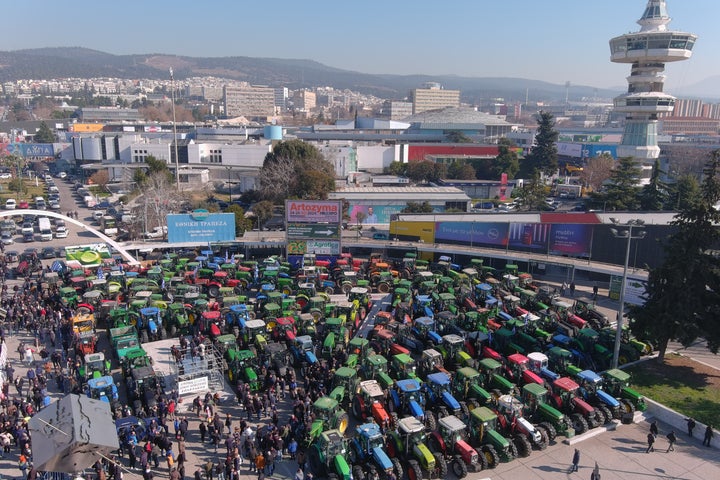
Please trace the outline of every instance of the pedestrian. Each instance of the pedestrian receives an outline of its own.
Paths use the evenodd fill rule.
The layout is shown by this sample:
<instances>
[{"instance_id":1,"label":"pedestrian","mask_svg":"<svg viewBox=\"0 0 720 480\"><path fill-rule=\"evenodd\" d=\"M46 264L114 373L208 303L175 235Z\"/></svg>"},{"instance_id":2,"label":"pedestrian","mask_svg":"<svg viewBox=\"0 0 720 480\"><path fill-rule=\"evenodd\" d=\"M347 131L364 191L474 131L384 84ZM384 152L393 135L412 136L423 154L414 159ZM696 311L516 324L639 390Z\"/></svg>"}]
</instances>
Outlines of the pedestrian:
<instances>
[{"instance_id":1,"label":"pedestrian","mask_svg":"<svg viewBox=\"0 0 720 480\"><path fill-rule=\"evenodd\" d=\"M201 438L201 443L205 443L206 436L207 432L207 427L204 421L201 421L199 426L199 430Z\"/></svg>"},{"instance_id":2,"label":"pedestrian","mask_svg":"<svg viewBox=\"0 0 720 480\"><path fill-rule=\"evenodd\" d=\"M226 415L225 426L228 430L228 434L231 434L232 432L232 421L231 416L229 413Z\"/></svg>"},{"instance_id":3,"label":"pedestrian","mask_svg":"<svg viewBox=\"0 0 720 480\"><path fill-rule=\"evenodd\" d=\"M597 299L599 288L596 282L593 285L593 300L595 300L596 302Z\"/></svg>"},{"instance_id":4,"label":"pedestrian","mask_svg":"<svg viewBox=\"0 0 720 480\"><path fill-rule=\"evenodd\" d=\"M693 418L691 417L690 417L686 419L687 425L688 435L693 438L693 429L695 428L696 424Z\"/></svg>"},{"instance_id":5,"label":"pedestrian","mask_svg":"<svg viewBox=\"0 0 720 480\"><path fill-rule=\"evenodd\" d=\"M255 458L255 466L259 474L259 475L264 472L265 466L266 465L265 458L262 453L263 452L258 452L257 456Z\"/></svg>"},{"instance_id":6,"label":"pedestrian","mask_svg":"<svg viewBox=\"0 0 720 480\"><path fill-rule=\"evenodd\" d=\"M658 432L657 421L655 420L653 420L650 426L650 433L651 433L656 437L658 436Z\"/></svg>"},{"instance_id":7,"label":"pedestrian","mask_svg":"<svg viewBox=\"0 0 720 480\"><path fill-rule=\"evenodd\" d=\"M704 446L710 447L710 443L714 435L712 425L708 424L706 428L704 436L703 445Z\"/></svg>"},{"instance_id":8,"label":"pedestrian","mask_svg":"<svg viewBox=\"0 0 720 480\"><path fill-rule=\"evenodd\" d=\"M673 430L672 430L667 434L666 438L668 439L669 444L668 448L666 452L667 453L671 451L674 451L674 446L673 446L676 441L677 440Z\"/></svg>"},{"instance_id":9,"label":"pedestrian","mask_svg":"<svg viewBox=\"0 0 720 480\"><path fill-rule=\"evenodd\" d=\"M574 297L576 287L574 281L572 281L569 286L571 297L575 298Z\"/></svg>"},{"instance_id":10,"label":"pedestrian","mask_svg":"<svg viewBox=\"0 0 720 480\"><path fill-rule=\"evenodd\" d=\"M650 453L652 450L654 453L654 446L655 437L652 433L648 433L647 438L648 447L646 451L646 453Z\"/></svg>"},{"instance_id":11,"label":"pedestrian","mask_svg":"<svg viewBox=\"0 0 720 480\"><path fill-rule=\"evenodd\" d=\"M575 448L572 460L572 465L570 469L570 473L575 472L577 472L579 468L580 454L580 450L576 449Z\"/></svg>"},{"instance_id":12,"label":"pedestrian","mask_svg":"<svg viewBox=\"0 0 720 480\"><path fill-rule=\"evenodd\" d=\"M601 480L601 477L598 464L595 461L595 466L591 475L591 480Z\"/></svg>"}]
</instances>

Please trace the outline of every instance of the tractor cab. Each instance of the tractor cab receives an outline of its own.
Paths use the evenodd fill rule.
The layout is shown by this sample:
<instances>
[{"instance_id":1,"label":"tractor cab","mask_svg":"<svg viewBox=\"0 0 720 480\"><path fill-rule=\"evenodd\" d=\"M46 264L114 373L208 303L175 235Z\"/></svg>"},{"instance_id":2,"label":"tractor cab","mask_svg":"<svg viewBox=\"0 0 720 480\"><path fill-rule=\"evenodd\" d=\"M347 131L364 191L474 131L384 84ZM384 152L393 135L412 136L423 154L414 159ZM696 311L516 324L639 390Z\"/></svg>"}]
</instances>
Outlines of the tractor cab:
<instances>
[{"instance_id":1,"label":"tractor cab","mask_svg":"<svg viewBox=\"0 0 720 480\"><path fill-rule=\"evenodd\" d=\"M478 362L479 370L482 374L484 378L484 388L496 388L505 393L512 393L515 387L513 383L508 380L502 375L503 365L499 362L491 358L484 358Z\"/></svg>"},{"instance_id":2,"label":"tractor cab","mask_svg":"<svg viewBox=\"0 0 720 480\"><path fill-rule=\"evenodd\" d=\"M408 354L402 354L397 354L392 356L391 365L391 370L394 374L394 377L398 379L417 379L416 370L416 361Z\"/></svg>"},{"instance_id":3,"label":"tractor cab","mask_svg":"<svg viewBox=\"0 0 720 480\"><path fill-rule=\"evenodd\" d=\"M249 346L254 344L258 347L260 347L259 350L263 350L265 345L267 344L267 340L265 336L267 332L267 329L265 321L261 319L254 319L246 322L245 328L243 334L244 343Z\"/></svg>"},{"instance_id":4,"label":"tractor cab","mask_svg":"<svg viewBox=\"0 0 720 480\"><path fill-rule=\"evenodd\" d=\"M97 378L110 374L111 368L111 364L109 360L106 360L103 352L97 352L84 355L84 362L79 370L79 374L82 379Z\"/></svg>"},{"instance_id":5,"label":"tractor cab","mask_svg":"<svg viewBox=\"0 0 720 480\"><path fill-rule=\"evenodd\" d=\"M472 406L487 405L493 400L493 396L484 389L481 384L482 378L480 373L475 369L471 367L462 367L456 371L452 379L452 391L456 393L460 398L468 400L468 403Z\"/></svg>"},{"instance_id":6,"label":"tractor cab","mask_svg":"<svg viewBox=\"0 0 720 480\"><path fill-rule=\"evenodd\" d=\"M348 347L349 355L345 365L351 367L356 367L360 362L364 358L372 351L369 340L359 337L355 337L349 341Z\"/></svg>"},{"instance_id":7,"label":"tractor cab","mask_svg":"<svg viewBox=\"0 0 720 480\"><path fill-rule=\"evenodd\" d=\"M112 377L108 375L96 378L92 378L88 380L88 397L106 402L112 404L117 403L119 399L117 386L115 384Z\"/></svg>"},{"instance_id":8,"label":"tractor cab","mask_svg":"<svg viewBox=\"0 0 720 480\"><path fill-rule=\"evenodd\" d=\"M518 353L507 356L507 363L508 367L515 381L525 383L537 383L543 386L544 380L530 368L530 359L524 355Z\"/></svg>"},{"instance_id":9,"label":"tractor cab","mask_svg":"<svg viewBox=\"0 0 720 480\"><path fill-rule=\"evenodd\" d=\"M275 324L272 328L272 336L275 341L287 341L292 342L296 337L297 331L294 318L289 316L287 317L280 317L275 320Z\"/></svg>"},{"instance_id":10,"label":"tractor cab","mask_svg":"<svg viewBox=\"0 0 720 480\"><path fill-rule=\"evenodd\" d=\"M463 351L464 343L464 339L460 336L456 334L450 334L442 336L442 344L439 349L443 355L444 358L447 363L453 365L470 365L473 363L472 359L468 353Z\"/></svg>"},{"instance_id":11,"label":"tractor cab","mask_svg":"<svg viewBox=\"0 0 720 480\"><path fill-rule=\"evenodd\" d=\"M413 332L418 339L423 340L428 340L437 345L442 342L442 338L435 330L435 322L433 318L428 316L416 318L413 325Z\"/></svg>"},{"instance_id":12,"label":"tractor cab","mask_svg":"<svg viewBox=\"0 0 720 480\"><path fill-rule=\"evenodd\" d=\"M335 372L332 379L333 390L330 392L329 396L335 399L343 406L348 407L352 398L357 390L359 380L355 369L347 367L340 367Z\"/></svg>"},{"instance_id":13,"label":"tractor cab","mask_svg":"<svg viewBox=\"0 0 720 480\"><path fill-rule=\"evenodd\" d=\"M425 349L422 353L418 366L418 371L421 377L424 377L431 373L438 372L442 372L449 373L444 367L442 354L438 351L434 349Z\"/></svg>"},{"instance_id":14,"label":"tractor cab","mask_svg":"<svg viewBox=\"0 0 720 480\"><path fill-rule=\"evenodd\" d=\"M377 380L381 383L383 387L387 389L394 385L394 381L388 374L388 362L385 356L376 354L371 354L362 358L362 365L361 370L364 378Z\"/></svg>"},{"instance_id":15,"label":"tractor cab","mask_svg":"<svg viewBox=\"0 0 720 480\"><path fill-rule=\"evenodd\" d=\"M64 287L59 290L61 301L63 304L73 309L77 304L79 299L77 290L75 288L68 286L69 287Z\"/></svg>"}]
</instances>

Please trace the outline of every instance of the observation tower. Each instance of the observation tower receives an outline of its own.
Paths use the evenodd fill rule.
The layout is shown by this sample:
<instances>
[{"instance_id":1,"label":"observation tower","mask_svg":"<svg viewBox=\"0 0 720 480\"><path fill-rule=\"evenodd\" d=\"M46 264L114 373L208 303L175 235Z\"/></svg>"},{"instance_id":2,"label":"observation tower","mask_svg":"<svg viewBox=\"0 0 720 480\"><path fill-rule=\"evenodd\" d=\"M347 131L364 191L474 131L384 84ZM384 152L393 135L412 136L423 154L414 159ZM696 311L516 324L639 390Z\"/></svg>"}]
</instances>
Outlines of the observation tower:
<instances>
[{"instance_id":1,"label":"observation tower","mask_svg":"<svg viewBox=\"0 0 720 480\"><path fill-rule=\"evenodd\" d=\"M658 114L673 112L676 98L663 92L665 78L664 71L666 63L686 60L691 57L693 47L697 39L697 35L684 32L667 30L671 20L667 11L666 0L649 0L642 16L637 22L641 27L638 32L621 35L610 40L611 62L631 64L631 74L627 77L628 85L627 93L614 98L614 111L626 113L626 120L622 141L617 150L618 157L634 157L643 167L643 183L647 183L655 160L659 157L660 149L657 142L658 128Z\"/></svg>"}]
</instances>

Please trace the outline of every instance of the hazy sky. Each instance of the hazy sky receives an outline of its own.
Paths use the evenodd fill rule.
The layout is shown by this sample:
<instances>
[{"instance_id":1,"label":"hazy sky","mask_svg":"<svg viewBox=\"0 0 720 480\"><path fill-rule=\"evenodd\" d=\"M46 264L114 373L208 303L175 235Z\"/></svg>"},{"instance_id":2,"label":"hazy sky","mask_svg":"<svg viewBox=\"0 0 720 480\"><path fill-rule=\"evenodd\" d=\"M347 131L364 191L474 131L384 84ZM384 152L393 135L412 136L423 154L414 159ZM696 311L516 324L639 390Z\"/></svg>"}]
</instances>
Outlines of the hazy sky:
<instances>
[{"instance_id":1,"label":"hazy sky","mask_svg":"<svg viewBox=\"0 0 720 480\"><path fill-rule=\"evenodd\" d=\"M0 31L0 50L62 46L81 46L115 54L161 53L205 57L239 56L311 59L333 67L368 73L417 74L450 74L485 77L508 76L604 87L625 86L630 67L609 63L609 38L640 29L636 23L646 7L647 0L456 0L442 1L414 0L271 0L267 1L221 0L123 0L116 2L104 0L27 0L2 3L2 27ZM720 0L667 0L672 29L696 33L700 37L691 60L668 66L668 88L677 95L685 87L720 74L718 54L720 47Z\"/></svg>"}]
</instances>

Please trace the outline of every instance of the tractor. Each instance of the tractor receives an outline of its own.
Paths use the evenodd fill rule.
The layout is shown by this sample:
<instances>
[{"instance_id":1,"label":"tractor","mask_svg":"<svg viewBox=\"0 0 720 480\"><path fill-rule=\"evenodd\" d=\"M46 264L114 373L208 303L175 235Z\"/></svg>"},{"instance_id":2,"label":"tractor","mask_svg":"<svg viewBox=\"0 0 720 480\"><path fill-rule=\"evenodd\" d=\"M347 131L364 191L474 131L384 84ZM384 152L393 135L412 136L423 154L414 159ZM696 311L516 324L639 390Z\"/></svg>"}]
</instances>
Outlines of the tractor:
<instances>
[{"instance_id":1,"label":"tractor","mask_svg":"<svg viewBox=\"0 0 720 480\"><path fill-rule=\"evenodd\" d=\"M373 423L366 423L356 427L356 434L351 441L349 452L349 457L352 464L352 480L386 479L393 472L398 480L403 478L403 469L399 459L395 457L390 458L385 451L385 438L377 424Z\"/></svg>"},{"instance_id":2,"label":"tractor","mask_svg":"<svg viewBox=\"0 0 720 480\"><path fill-rule=\"evenodd\" d=\"M188 335L191 331L191 327L187 313L184 304L180 303L171 303L165 311L165 318L164 322L167 327L169 336L173 338L179 334L184 335Z\"/></svg>"},{"instance_id":3,"label":"tractor","mask_svg":"<svg viewBox=\"0 0 720 480\"><path fill-rule=\"evenodd\" d=\"M311 337L307 335L302 335L297 337L292 341L289 349L293 359L293 366L301 369L302 376L304 376L304 369L318 362L317 358L315 354L315 346Z\"/></svg>"},{"instance_id":4,"label":"tractor","mask_svg":"<svg viewBox=\"0 0 720 480\"><path fill-rule=\"evenodd\" d=\"M499 362L491 358L483 358L478 363L479 370L482 376L484 389L496 389L503 393L508 394L513 393L516 386L502 375L503 365Z\"/></svg>"},{"instance_id":5,"label":"tractor","mask_svg":"<svg viewBox=\"0 0 720 480\"><path fill-rule=\"evenodd\" d=\"M611 394L620 401L621 405L625 413L633 414L635 410L644 411L648 408L642 395L630 387L630 374L624 371L617 369L611 369L602 373L605 388L607 392Z\"/></svg>"},{"instance_id":6,"label":"tractor","mask_svg":"<svg viewBox=\"0 0 720 480\"><path fill-rule=\"evenodd\" d=\"M341 408L336 400L327 396L324 396L317 399L313 404L311 408L315 418L307 435L308 444L312 444L326 429L337 429L342 437L347 428L349 419L348 414Z\"/></svg>"},{"instance_id":7,"label":"tractor","mask_svg":"<svg viewBox=\"0 0 720 480\"><path fill-rule=\"evenodd\" d=\"M417 379L404 379L396 381L395 386L390 392L394 408L392 410L399 415L411 415L424 423L429 431L435 430L436 426L436 418L432 412L423 410L427 402L420 384Z\"/></svg>"},{"instance_id":8,"label":"tractor","mask_svg":"<svg viewBox=\"0 0 720 480\"><path fill-rule=\"evenodd\" d=\"M460 366L474 366L474 360L467 352L463 351L465 341L462 337L456 334L447 334L442 337L442 344L435 348L442 353L446 367L449 369L454 369Z\"/></svg>"},{"instance_id":9,"label":"tractor","mask_svg":"<svg viewBox=\"0 0 720 480\"><path fill-rule=\"evenodd\" d=\"M562 413L546 402L548 395L548 391L541 385L534 383L530 383L523 386L521 392L521 397L524 407L524 417L528 419L547 432L549 442L553 442L558 434L564 435L568 438L575 436L575 432L569 419Z\"/></svg>"},{"instance_id":10,"label":"tractor","mask_svg":"<svg viewBox=\"0 0 720 480\"><path fill-rule=\"evenodd\" d=\"M359 337L355 337L349 341L348 350L349 354L345 365L355 369L363 359L374 352L370 347L370 343L367 339Z\"/></svg>"},{"instance_id":11,"label":"tractor","mask_svg":"<svg viewBox=\"0 0 720 480\"><path fill-rule=\"evenodd\" d=\"M107 375L101 377L88 379L87 388L87 396L91 398L109 403L113 418L119 418L121 415L121 405L119 401L118 389L113 380L112 376Z\"/></svg>"},{"instance_id":12,"label":"tractor","mask_svg":"<svg viewBox=\"0 0 720 480\"><path fill-rule=\"evenodd\" d=\"M591 299L584 297L576 298L573 308L574 314L587 321L593 329L599 330L606 327L610 326L607 316L597 310L594 303Z\"/></svg>"},{"instance_id":13,"label":"tractor","mask_svg":"<svg viewBox=\"0 0 720 480\"><path fill-rule=\"evenodd\" d=\"M355 418L362 421L367 421L370 417L384 431L397 428L397 413L388 413L385 407L386 395L382 388L376 380L366 380L360 382L358 391L352 402L352 413Z\"/></svg>"},{"instance_id":14,"label":"tractor","mask_svg":"<svg viewBox=\"0 0 720 480\"><path fill-rule=\"evenodd\" d=\"M447 475L447 464L441 453L432 453L425 443L427 436L425 432L425 427L421 421L413 417L407 417L399 420L397 430L389 432L387 444L388 453L393 458L401 458L405 464L409 480L421 480L427 471L429 478L437 478L444 479Z\"/></svg>"},{"instance_id":15,"label":"tractor","mask_svg":"<svg viewBox=\"0 0 720 480\"><path fill-rule=\"evenodd\" d=\"M98 378L104 376L109 375L111 371L111 364L110 360L106 360L103 352L95 352L97 353L86 354L84 357L84 362L79 369L78 372L81 381L85 381L91 378Z\"/></svg>"},{"instance_id":16,"label":"tractor","mask_svg":"<svg viewBox=\"0 0 720 480\"><path fill-rule=\"evenodd\" d=\"M540 450L545 450L549 443L549 436L544 427L540 426L536 427L528 419L524 418L524 406L520 400L511 395L503 395L498 398L495 411L498 416L498 425L500 430L508 437L512 437L512 441L515 445L519 457L523 458L529 456L533 448Z\"/></svg>"},{"instance_id":17,"label":"tractor","mask_svg":"<svg viewBox=\"0 0 720 480\"><path fill-rule=\"evenodd\" d=\"M620 403L614 396L603 390L603 379L596 373L590 370L584 370L574 375L574 379L580 386L579 392L584 400L591 404L596 409L598 425L602 425L609 422L613 419L621 419L623 411Z\"/></svg>"},{"instance_id":18,"label":"tractor","mask_svg":"<svg viewBox=\"0 0 720 480\"><path fill-rule=\"evenodd\" d=\"M345 457L348 453L345 439L343 437L343 432L336 429L331 429L318 434L317 439L308 449L307 456L309 463L311 469L318 478L326 478L329 480L353 480L353 475Z\"/></svg>"},{"instance_id":19,"label":"tractor","mask_svg":"<svg viewBox=\"0 0 720 480\"><path fill-rule=\"evenodd\" d=\"M284 377L287 373L287 369L291 368L291 355L286 345L281 343L273 342L266 344L264 351L259 354L268 370L274 370L278 376Z\"/></svg>"},{"instance_id":20,"label":"tractor","mask_svg":"<svg viewBox=\"0 0 720 480\"><path fill-rule=\"evenodd\" d=\"M470 412L470 419L468 425L468 429L471 445L479 449L478 451L485 459L488 468L492 469L497 467L500 461L507 462L512 461L517 455L515 444L509 441L496 430L497 420L497 415L487 407L478 407Z\"/></svg>"},{"instance_id":21,"label":"tractor","mask_svg":"<svg viewBox=\"0 0 720 480\"><path fill-rule=\"evenodd\" d=\"M469 412L467 405L464 401L458 402L452 394L450 386L451 382L451 377L441 371L427 376L424 386L429 405L432 405L433 409L439 418L446 417L450 414L467 419Z\"/></svg>"},{"instance_id":22,"label":"tractor","mask_svg":"<svg viewBox=\"0 0 720 480\"><path fill-rule=\"evenodd\" d=\"M160 309L156 307L145 307L140 310L137 319L137 327L140 334L140 339L142 343L164 339L166 338L166 332L162 322L162 313Z\"/></svg>"},{"instance_id":23,"label":"tractor","mask_svg":"<svg viewBox=\"0 0 720 480\"><path fill-rule=\"evenodd\" d=\"M331 358L337 349L345 349L349 343L350 337L350 333L341 318L327 318L325 321L324 328L326 336L323 342L322 351L321 355L325 358Z\"/></svg>"},{"instance_id":24,"label":"tractor","mask_svg":"<svg viewBox=\"0 0 720 480\"><path fill-rule=\"evenodd\" d=\"M344 408L349 408L352 401L357 391L359 381L356 369L345 367L340 367L335 372L332 379L332 384L333 388L329 395L333 399L337 400L340 405Z\"/></svg>"},{"instance_id":25,"label":"tractor","mask_svg":"<svg viewBox=\"0 0 720 480\"><path fill-rule=\"evenodd\" d=\"M257 356L250 350L240 350L233 348L227 350L225 355L228 366L227 375L232 385L236 385L237 382L242 381L248 384L251 392L256 392L260 390L261 385L256 373L257 363Z\"/></svg>"},{"instance_id":26,"label":"tractor","mask_svg":"<svg viewBox=\"0 0 720 480\"><path fill-rule=\"evenodd\" d=\"M596 410L584 400L578 396L580 386L574 381L568 377L561 377L553 382L551 392L549 398L552 405L564 413L568 414L573 427L578 434L584 433L589 429L599 426L599 417Z\"/></svg>"},{"instance_id":27,"label":"tractor","mask_svg":"<svg viewBox=\"0 0 720 480\"><path fill-rule=\"evenodd\" d=\"M462 367L456 371L452 378L452 385L451 390L460 398L464 399L471 410L479 406L486 405L492 402L494 397L486 390L482 387L481 382L482 378L480 373L472 367Z\"/></svg>"},{"instance_id":28,"label":"tractor","mask_svg":"<svg viewBox=\"0 0 720 480\"><path fill-rule=\"evenodd\" d=\"M363 358L360 368L360 375L367 380L374 379L378 381L382 386L383 388L388 389L394 385L394 381L388 374L388 361L383 355L371 354Z\"/></svg>"},{"instance_id":29,"label":"tractor","mask_svg":"<svg viewBox=\"0 0 720 480\"><path fill-rule=\"evenodd\" d=\"M445 457L446 461L450 460L450 467L457 478L462 479L468 475L468 471L479 472L487 468L487 457L471 446L467 441L467 424L460 420L457 416L452 415L438 419L438 430L430 434L429 439L429 443L434 452L440 453Z\"/></svg>"},{"instance_id":30,"label":"tractor","mask_svg":"<svg viewBox=\"0 0 720 480\"><path fill-rule=\"evenodd\" d=\"M506 370L510 379L520 384L535 383L542 385L546 382L536 373L530 369L530 359L523 354L517 353L508 356Z\"/></svg>"}]
</instances>

